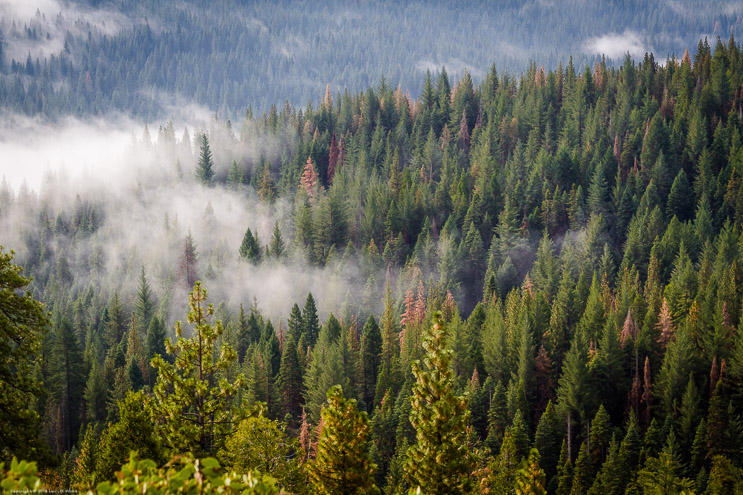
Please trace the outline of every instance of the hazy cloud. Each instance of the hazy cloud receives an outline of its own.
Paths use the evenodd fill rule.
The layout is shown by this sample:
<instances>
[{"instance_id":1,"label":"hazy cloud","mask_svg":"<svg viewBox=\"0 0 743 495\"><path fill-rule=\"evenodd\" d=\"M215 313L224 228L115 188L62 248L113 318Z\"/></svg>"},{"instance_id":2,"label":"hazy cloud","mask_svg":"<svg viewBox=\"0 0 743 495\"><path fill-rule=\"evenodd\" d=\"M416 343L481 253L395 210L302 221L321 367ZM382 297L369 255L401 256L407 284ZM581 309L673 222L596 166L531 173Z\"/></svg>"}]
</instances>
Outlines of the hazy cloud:
<instances>
[{"instance_id":1,"label":"hazy cloud","mask_svg":"<svg viewBox=\"0 0 743 495\"><path fill-rule=\"evenodd\" d=\"M6 56L24 63L29 52L33 58L46 57L53 53L60 53L63 49L67 34L84 39L89 31L109 36L114 35L122 30L128 29L141 20L131 19L119 12L87 8L71 2L63 5L59 0L38 0L34 1L16 0L0 0L0 24L4 37ZM30 37L25 28L36 35Z\"/></svg>"},{"instance_id":2,"label":"hazy cloud","mask_svg":"<svg viewBox=\"0 0 743 495\"><path fill-rule=\"evenodd\" d=\"M628 52L632 57L639 58L643 56L647 52L653 49L646 46L639 33L631 30L626 30L622 33L608 33L604 35L587 39L584 43L583 47L585 52L591 54L605 55L607 58L618 59L623 58Z\"/></svg>"},{"instance_id":3,"label":"hazy cloud","mask_svg":"<svg viewBox=\"0 0 743 495\"><path fill-rule=\"evenodd\" d=\"M354 257L341 267L334 263L325 267L312 266L290 255L292 204L280 197L270 206L260 202L252 188L227 189L221 186L208 187L195 180L195 160L190 143L180 142L180 131L172 144L158 141L157 123L150 123L149 137L143 140L143 124L115 116L88 122L71 119L54 124L13 114L0 117L0 189L9 182L14 198L9 209L0 209L0 245L15 250L20 264L30 255L28 239L41 239L45 225L39 221L41 211L51 219L71 217L77 203L94 206L100 226L91 235L70 239L59 233L49 240L55 253L66 253L74 278L73 291L95 284L105 296L117 290L131 304L141 266L145 265L150 282L170 321L186 316L187 290L178 277L178 260L186 234L191 231L198 251L197 272L215 305L223 300L233 312L242 302L246 308L256 299L265 316L285 320L294 301L302 304L310 291L316 297L322 317L340 308L348 293L355 312L366 282ZM218 156L232 153L244 160L257 153L272 159L271 151L279 152L279 143L266 143L261 135L241 141L211 121L214 156L219 173L229 161ZM289 256L280 262L268 260L258 266L239 260L238 250L247 227L257 234L262 245L269 244L275 223L279 223ZM102 268L92 268L92 258L102 263ZM55 263L58 255L53 253L47 262ZM375 280L384 281L384 273L379 273ZM245 134L250 137L256 131L248 129Z\"/></svg>"},{"instance_id":4,"label":"hazy cloud","mask_svg":"<svg viewBox=\"0 0 743 495\"><path fill-rule=\"evenodd\" d=\"M484 72L481 70L461 60L454 58L443 62L439 62L431 60L421 59L416 64L416 68L423 73L429 70L433 73L440 71L444 67L446 68L449 75L457 75L462 73L466 69L470 74L472 76L478 79L484 77Z\"/></svg>"}]
</instances>

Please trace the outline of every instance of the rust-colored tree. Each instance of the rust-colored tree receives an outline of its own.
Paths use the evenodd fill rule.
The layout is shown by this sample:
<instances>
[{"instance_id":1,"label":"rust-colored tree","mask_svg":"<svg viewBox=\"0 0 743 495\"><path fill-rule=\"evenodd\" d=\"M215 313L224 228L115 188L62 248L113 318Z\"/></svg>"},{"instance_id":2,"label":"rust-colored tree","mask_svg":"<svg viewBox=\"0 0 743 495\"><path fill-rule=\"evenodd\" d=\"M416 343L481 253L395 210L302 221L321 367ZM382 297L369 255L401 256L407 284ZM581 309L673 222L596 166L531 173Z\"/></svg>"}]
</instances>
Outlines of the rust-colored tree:
<instances>
[{"instance_id":1,"label":"rust-colored tree","mask_svg":"<svg viewBox=\"0 0 743 495\"><path fill-rule=\"evenodd\" d=\"M319 183L318 175L311 157L308 157L300 181L300 189L305 192L311 201L314 201L318 193Z\"/></svg>"}]
</instances>

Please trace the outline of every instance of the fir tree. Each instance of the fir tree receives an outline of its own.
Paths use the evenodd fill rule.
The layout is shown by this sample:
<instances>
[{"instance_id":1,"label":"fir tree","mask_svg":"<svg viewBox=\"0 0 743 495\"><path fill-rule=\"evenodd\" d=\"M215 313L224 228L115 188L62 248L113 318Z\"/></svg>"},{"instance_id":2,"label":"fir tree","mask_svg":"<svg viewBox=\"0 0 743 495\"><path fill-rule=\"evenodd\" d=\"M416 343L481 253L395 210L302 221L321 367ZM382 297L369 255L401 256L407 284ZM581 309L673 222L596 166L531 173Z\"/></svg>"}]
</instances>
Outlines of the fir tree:
<instances>
[{"instance_id":1,"label":"fir tree","mask_svg":"<svg viewBox=\"0 0 743 495\"><path fill-rule=\"evenodd\" d=\"M209 141L206 132L201 137L199 158L196 171L196 177L205 185L211 185L214 177L214 172L213 168L214 164L211 152L209 145Z\"/></svg>"},{"instance_id":2,"label":"fir tree","mask_svg":"<svg viewBox=\"0 0 743 495\"><path fill-rule=\"evenodd\" d=\"M366 440L369 428L366 413L357 411L355 399L344 399L341 386L334 386L327 393L328 400L322 411L323 426L318 445L316 459L308 466L309 476L316 493L321 494L370 494L379 493L373 478L376 467L369 459Z\"/></svg>"},{"instance_id":3,"label":"fir tree","mask_svg":"<svg viewBox=\"0 0 743 495\"><path fill-rule=\"evenodd\" d=\"M301 406L303 402L303 394L302 371L300 365L295 337L292 333L289 333L285 342L284 349L282 355L277 382L280 397L281 409L282 414L289 415L295 420L298 418L302 410Z\"/></svg>"},{"instance_id":4,"label":"fir tree","mask_svg":"<svg viewBox=\"0 0 743 495\"><path fill-rule=\"evenodd\" d=\"M42 392L37 374L32 371L37 361L43 335L47 327L47 317L42 305L31 297L30 293L26 291L31 280L23 276L21 267L13 263L13 252L5 253L0 249L0 336L0 392L4 406L0 410L0 444L7 453L31 459L39 459L43 457L43 448L39 442L37 413L28 407L29 402Z\"/></svg>"},{"instance_id":5,"label":"fir tree","mask_svg":"<svg viewBox=\"0 0 743 495\"><path fill-rule=\"evenodd\" d=\"M245 233L239 251L241 259L249 262L255 265L259 264L261 261L263 253L257 234L253 234L250 228L248 228Z\"/></svg>"},{"instance_id":6,"label":"fir tree","mask_svg":"<svg viewBox=\"0 0 743 495\"><path fill-rule=\"evenodd\" d=\"M413 394L410 400L413 406L410 416L410 421L416 431L417 443L409 447L405 469L405 477L412 487L420 487L422 493L465 493L470 485L469 474L471 472L469 455L466 449L465 430L469 415L464 398L453 395L453 375L450 367L452 350L445 348L446 332L441 313L437 313L431 326L426 329L423 344L426 354L422 361L416 361L413 365L413 373L417 380L413 387Z\"/></svg>"},{"instance_id":7,"label":"fir tree","mask_svg":"<svg viewBox=\"0 0 743 495\"><path fill-rule=\"evenodd\" d=\"M232 429L232 416L229 406L229 400L243 386L244 378L241 374L231 383L222 377L217 384L218 375L238 359L235 352L228 344L222 344L217 353L215 347L223 331L221 322L209 323L209 319L214 313L213 305L206 303L207 293L198 281L189 296L189 310L187 322L193 326L194 336L189 339L183 337L183 330L180 322L176 322L175 330L177 341L173 345L168 338L165 342L166 351L175 357L173 365L157 354L151 363L158 372L158 378L154 390L154 410L168 448L175 452L191 452L197 455L213 454L217 452Z\"/></svg>"}]
</instances>

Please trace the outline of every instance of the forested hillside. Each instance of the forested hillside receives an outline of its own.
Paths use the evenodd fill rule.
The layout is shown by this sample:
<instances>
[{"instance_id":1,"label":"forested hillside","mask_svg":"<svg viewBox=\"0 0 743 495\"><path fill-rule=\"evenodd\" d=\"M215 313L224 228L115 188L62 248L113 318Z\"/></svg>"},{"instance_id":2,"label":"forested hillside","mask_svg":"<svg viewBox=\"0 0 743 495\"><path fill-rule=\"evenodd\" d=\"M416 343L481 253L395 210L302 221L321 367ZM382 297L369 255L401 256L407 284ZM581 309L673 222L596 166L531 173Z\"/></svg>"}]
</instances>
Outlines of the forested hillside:
<instances>
[{"instance_id":1,"label":"forested hillside","mask_svg":"<svg viewBox=\"0 0 743 495\"><path fill-rule=\"evenodd\" d=\"M287 104L236 121L213 120L207 130L176 132L171 123L162 123L154 139L147 128L132 146L130 176L119 188L83 187L63 176L49 176L39 190L0 188L0 242L18 254L0 259L3 304L0 346L26 349L0 361L0 385L17 391L0 416L2 454L39 461L45 483L56 487L94 488L99 481L112 480L133 449L154 463L134 461L120 475L120 487L151 477L160 484L208 481L210 490L234 473L270 493L270 476L288 493L738 493L743 490L743 52L734 39L707 44L660 63L649 54L637 64L628 55L616 69L603 63L577 67L571 58L552 71L531 63L519 78L497 72L494 65L477 85L468 73L428 72L417 98L383 81L358 93L329 88L320 102L299 108ZM45 315L18 289L27 286L50 314ZM7 484L31 471L25 464L6 474ZM12 263L20 263L33 281L19 280Z\"/></svg>"},{"instance_id":2,"label":"forested hillside","mask_svg":"<svg viewBox=\"0 0 743 495\"><path fill-rule=\"evenodd\" d=\"M376 84L382 74L394 85L410 88L416 98L426 71L444 67L459 78L466 67L478 83L483 81L492 62L502 71L521 74L533 59L553 70L573 54L577 68L593 62L604 53L619 66L626 52L639 59L648 50L660 60L694 46L701 37L740 37L743 6L723 0L692 0L597 2L583 0L473 1L459 2L455 11L448 2L334 1L327 2L249 1L238 0L170 2L131 0L45 0L40 2L6 1L0 10L0 108L55 119L69 114L88 117L118 111L152 119L174 117L193 101L228 119L250 106L259 113L287 100L295 106L304 106L310 98L317 100L326 83L355 92Z\"/></svg>"}]
</instances>

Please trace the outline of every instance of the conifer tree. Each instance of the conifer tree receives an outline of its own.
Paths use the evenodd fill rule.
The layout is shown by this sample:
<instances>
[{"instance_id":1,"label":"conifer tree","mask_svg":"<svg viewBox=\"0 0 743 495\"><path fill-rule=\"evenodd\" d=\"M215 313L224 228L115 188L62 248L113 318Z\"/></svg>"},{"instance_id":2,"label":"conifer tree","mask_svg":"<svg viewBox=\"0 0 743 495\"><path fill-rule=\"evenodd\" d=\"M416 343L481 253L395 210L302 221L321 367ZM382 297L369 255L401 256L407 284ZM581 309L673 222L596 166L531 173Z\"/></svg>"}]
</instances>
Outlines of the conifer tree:
<instances>
[{"instance_id":1,"label":"conifer tree","mask_svg":"<svg viewBox=\"0 0 743 495\"><path fill-rule=\"evenodd\" d=\"M156 302L146 276L144 264L142 266L139 282L138 290L135 302L135 315L139 331L143 333L146 331L155 312Z\"/></svg>"},{"instance_id":2,"label":"conifer tree","mask_svg":"<svg viewBox=\"0 0 743 495\"><path fill-rule=\"evenodd\" d=\"M279 226L278 219L275 223L274 228L269 246L269 253L273 258L279 259L283 257L285 253L286 248Z\"/></svg>"},{"instance_id":3,"label":"conifer tree","mask_svg":"<svg viewBox=\"0 0 743 495\"><path fill-rule=\"evenodd\" d=\"M528 459L523 467L516 473L515 488L516 495L546 495L547 492L545 488L546 483L544 471L540 468L540 456L537 449L531 448Z\"/></svg>"},{"instance_id":4,"label":"conifer tree","mask_svg":"<svg viewBox=\"0 0 743 495\"><path fill-rule=\"evenodd\" d=\"M232 429L233 419L229 401L240 389L245 381L241 374L231 383L224 378L217 380L221 372L237 360L237 354L228 344L222 344L220 349L214 349L223 331L221 321L211 324L208 319L215 313L212 304L206 304L207 292L198 281L189 296L189 310L187 322L193 326L194 336L188 339L183 337L183 329L180 321L176 322L175 331L177 339L174 345L168 338L165 342L166 351L174 357L173 365L157 354L151 363L158 372L158 379L153 391L155 399L154 410L168 448L174 452L191 452L195 455L212 455L217 452Z\"/></svg>"},{"instance_id":5,"label":"conifer tree","mask_svg":"<svg viewBox=\"0 0 743 495\"><path fill-rule=\"evenodd\" d=\"M303 334L305 337L305 343L311 347L315 345L318 337L320 328L315 301L310 291L307 296L302 313Z\"/></svg>"},{"instance_id":6,"label":"conifer tree","mask_svg":"<svg viewBox=\"0 0 743 495\"><path fill-rule=\"evenodd\" d=\"M30 280L22 275L21 267L13 263L13 252L5 253L0 246L0 330L0 394L2 398L3 406L0 410L0 444L8 454L17 455L31 459L40 459L43 455L43 448L39 442L38 427L39 418L37 413L29 407L31 401L42 392L37 374L32 372L37 361L43 335L47 328L48 320L42 305L32 297L27 290Z\"/></svg>"},{"instance_id":7,"label":"conifer tree","mask_svg":"<svg viewBox=\"0 0 743 495\"><path fill-rule=\"evenodd\" d=\"M361 397L366 405L368 411L373 409L376 384L380 362L382 342L380 330L373 315L370 315L363 327L361 338L360 359L359 364L361 368L362 382L360 383L361 389Z\"/></svg>"},{"instance_id":8,"label":"conifer tree","mask_svg":"<svg viewBox=\"0 0 743 495\"><path fill-rule=\"evenodd\" d=\"M209 146L209 142L206 132L201 135L199 159L196 171L196 177L205 185L211 185L214 175L213 165L214 167L211 151Z\"/></svg>"},{"instance_id":9,"label":"conifer tree","mask_svg":"<svg viewBox=\"0 0 743 495\"><path fill-rule=\"evenodd\" d=\"M374 482L375 465L371 463L367 449L367 436L369 429L366 413L357 411L355 399L344 399L341 386L334 386L327 393L328 400L322 411L323 426L318 445L316 458L308 467L309 474L315 493L331 495L340 494L369 494L380 493Z\"/></svg>"},{"instance_id":10,"label":"conifer tree","mask_svg":"<svg viewBox=\"0 0 743 495\"><path fill-rule=\"evenodd\" d=\"M83 394L86 378L82 352L78 338L74 331L71 323L66 317L62 317L60 322L56 325L51 371L52 393L60 409L62 421L63 446L68 452L76 442L82 420L81 415Z\"/></svg>"},{"instance_id":11,"label":"conifer tree","mask_svg":"<svg viewBox=\"0 0 743 495\"><path fill-rule=\"evenodd\" d=\"M300 180L300 188L307 196L311 202L314 202L319 192L319 186L320 188L319 179L312 157L308 157Z\"/></svg>"},{"instance_id":12,"label":"conifer tree","mask_svg":"<svg viewBox=\"0 0 743 495\"><path fill-rule=\"evenodd\" d=\"M162 320L159 316L154 316L151 321L148 328L145 343L144 358L149 367L148 377L150 387L153 388L156 382L157 374L156 370L149 364L156 355L159 355L166 359L168 358L167 352L165 346L166 331L165 326Z\"/></svg>"},{"instance_id":13,"label":"conifer tree","mask_svg":"<svg viewBox=\"0 0 743 495\"><path fill-rule=\"evenodd\" d=\"M302 371L299 360L297 345L293 334L289 333L285 342L284 348L281 359L278 378L278 388L280 397L281 411L283 415L289 415L296 420L302 411L303 395Z\"/></svg>"},{"instance_id":14,"label":"conifer tree","mask_svg":"<svg viewBox=\"0 0 743 495\"><path fill-rule=\"evenodd\" d=\"M242 259L256 265L261 262L263 251L258 238L257 233L254 235L249 227L245 232L239 251L241 259Z\"/></svg>"},{"instance_id":15,"label":"conifer tree","mask_svg":"<svg viewBox=\"0 0 743 495\"><path fill-rule=\"evenodd\" d=\"M411 487L420 487L422 493L466 493L470 484L469 475L471 470L465 430L469 415L464 398L456 396L453 391L454 378L450 367L452 351L445 346L446 330L440 313L435 313L432 326L426 328L423 344L426 354L422 361L416 361L413 365L413 373L416 378L411 399L412 407L410 421L416 432L417 443L409 447L405 467L405 476Z\"/></svg>"},{"instance_id":16,"label":"conifer tree","mask_svg":"<svg viewBox=\"0 0 743 495\"><path fill-rule=\"evenodd\" d=\"M164 461L163 450L153 422L153 398L141 392L129 392L124 400L118 403L120 421L111 425L103 432L98 446L99 452L95 467L95 477L100 480L110 480L126 461L133 450L140 458L152 460L159 464Z\"/></svg>"},{"instance_id":17,"label":"conifer tree","mask_svg":"<svg viewBox=\"0 0 743 495\"><path fill-rule=\"evenodd\" d=\"M178 270L179 277L187 289L192 288L198 279L196 268L197 254L194 242L190 230L184 240L183 245L179 259Z\"/></svg>"}]
</instances>

